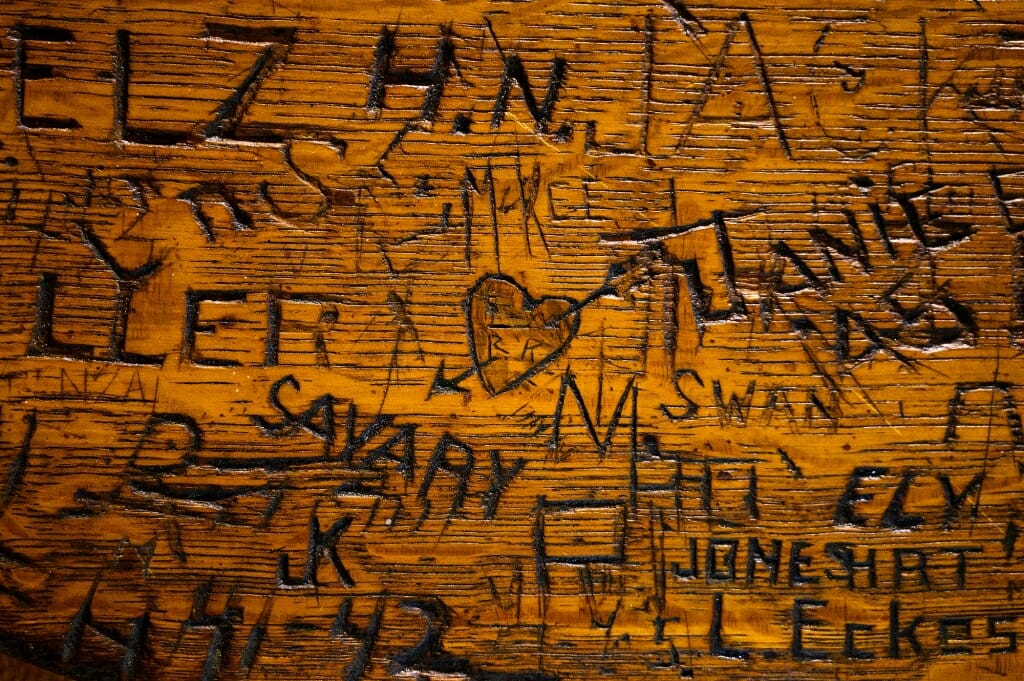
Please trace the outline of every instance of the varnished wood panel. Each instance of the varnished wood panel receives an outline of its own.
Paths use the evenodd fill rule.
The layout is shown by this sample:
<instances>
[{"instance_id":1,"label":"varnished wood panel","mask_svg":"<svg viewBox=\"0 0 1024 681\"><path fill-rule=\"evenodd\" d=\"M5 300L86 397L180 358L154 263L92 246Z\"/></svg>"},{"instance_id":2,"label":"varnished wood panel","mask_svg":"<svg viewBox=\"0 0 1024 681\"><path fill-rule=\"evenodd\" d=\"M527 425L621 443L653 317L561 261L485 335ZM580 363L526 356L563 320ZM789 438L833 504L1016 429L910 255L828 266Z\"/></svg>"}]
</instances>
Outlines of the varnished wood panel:
<instances>
[{"instance_id":1,"label":"varnished wood panel","mask_svg":"<svg viewBox=\"0 0 1024 681\"><path fill-rule=\"evenodd\" d=\"M1024 386L1024 4L1014 1L677 2L516 1L296 2L14 2L0 6L0 651L75 679L456 679L502 681L594 679L999 679L1024 677L1024 496Z\"/></svg>"}]
</instances>

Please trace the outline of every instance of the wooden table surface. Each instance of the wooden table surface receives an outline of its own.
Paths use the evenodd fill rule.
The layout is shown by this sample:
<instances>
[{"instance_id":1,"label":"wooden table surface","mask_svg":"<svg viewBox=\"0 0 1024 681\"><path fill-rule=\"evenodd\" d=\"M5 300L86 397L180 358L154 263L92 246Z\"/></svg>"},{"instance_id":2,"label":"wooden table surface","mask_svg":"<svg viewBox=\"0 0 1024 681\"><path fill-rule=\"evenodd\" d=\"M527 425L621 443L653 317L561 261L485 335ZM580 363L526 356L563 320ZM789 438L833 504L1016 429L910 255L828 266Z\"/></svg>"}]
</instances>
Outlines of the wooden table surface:
<instances>
[{"instance_id":1,"label":"wooden table surface","mask_svg":"<svg viewBox=\"0 0 1024 681\"><path fill-rule=\"evenodd\" d=\"M0 7L0 648L0 677L31 678L12 659L76 679L421 679L480 681L627 679L1024 679L1024 358L1024 3L1016 0L701 0L505 0L322 2L295 0L9 0Z\"/></svg>"}]
</instances>

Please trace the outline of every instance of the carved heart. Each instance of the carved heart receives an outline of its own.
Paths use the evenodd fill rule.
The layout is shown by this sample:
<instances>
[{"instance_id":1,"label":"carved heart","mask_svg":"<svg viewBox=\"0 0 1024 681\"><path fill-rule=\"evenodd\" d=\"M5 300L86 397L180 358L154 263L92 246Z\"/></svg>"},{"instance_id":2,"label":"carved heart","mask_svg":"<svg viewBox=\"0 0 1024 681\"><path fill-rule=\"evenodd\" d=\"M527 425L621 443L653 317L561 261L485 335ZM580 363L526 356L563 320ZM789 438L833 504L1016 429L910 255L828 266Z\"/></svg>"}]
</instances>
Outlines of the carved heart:
<instances>
[{"instance_id":1,"label":"carved heart","mask_svg":"<svg viewBox=\"0 0 1024 681\"><path fill-rule=\"evenodd\" d=\"M493 275L481 278L469 291L465 305L471 358L481 382L489 393L496 395L514 388L536 374L557 358L574 338L579 328L580 316L576 301L563 297L546 297L535 299L511 277Z\"/></svg>"}]
</instances>

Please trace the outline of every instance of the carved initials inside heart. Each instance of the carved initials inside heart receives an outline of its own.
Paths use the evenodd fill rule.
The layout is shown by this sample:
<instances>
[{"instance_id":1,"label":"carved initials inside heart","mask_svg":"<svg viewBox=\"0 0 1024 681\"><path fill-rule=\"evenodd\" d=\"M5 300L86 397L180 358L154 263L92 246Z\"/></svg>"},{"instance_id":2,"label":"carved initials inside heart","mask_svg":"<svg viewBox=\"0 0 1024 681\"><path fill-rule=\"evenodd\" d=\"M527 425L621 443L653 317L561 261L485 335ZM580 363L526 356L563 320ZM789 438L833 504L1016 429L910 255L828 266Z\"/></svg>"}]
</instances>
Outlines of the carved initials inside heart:
<instances>
[{"instance_id":1,"label":"carved initials inside heart","mask_svg":"<svg viewBox=\"0 0 1024 681\"><path fill-rule=\"evenodd\" d=\"M471 357L479 378L486 390L493 395L513 389L539 372L561 354L576 335L581 320L576 301L565 297L545 297L535 299L511 277L497 275L482 277L470 290L465 305Z\"/></svg>"}]
</instances>

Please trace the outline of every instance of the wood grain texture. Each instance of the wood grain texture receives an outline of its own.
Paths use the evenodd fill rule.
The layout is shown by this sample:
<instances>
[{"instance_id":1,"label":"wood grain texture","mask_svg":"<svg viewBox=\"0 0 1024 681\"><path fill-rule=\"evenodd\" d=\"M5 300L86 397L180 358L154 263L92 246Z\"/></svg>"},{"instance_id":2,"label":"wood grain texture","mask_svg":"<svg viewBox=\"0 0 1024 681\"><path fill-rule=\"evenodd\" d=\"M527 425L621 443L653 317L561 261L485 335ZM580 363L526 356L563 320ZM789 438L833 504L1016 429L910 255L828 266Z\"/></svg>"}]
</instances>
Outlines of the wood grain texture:
<instances>
[{"instance_id":1,"label":"wood grain texture","mask_svg":"<svg viewBox=\"0 0 1024 681\"><path fill-rule=\"evenodd\" d=\"M0 9L0 653L79 679L449 679L515 681L594 679L1024 679L1024 458L1024 5L1016 0L600 2L596 0L318 3L293 0L66 2L13 0Z\"/></svg>"}]
</instances>

